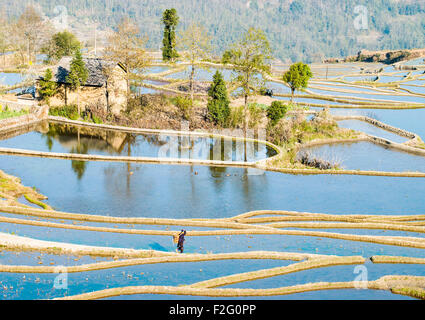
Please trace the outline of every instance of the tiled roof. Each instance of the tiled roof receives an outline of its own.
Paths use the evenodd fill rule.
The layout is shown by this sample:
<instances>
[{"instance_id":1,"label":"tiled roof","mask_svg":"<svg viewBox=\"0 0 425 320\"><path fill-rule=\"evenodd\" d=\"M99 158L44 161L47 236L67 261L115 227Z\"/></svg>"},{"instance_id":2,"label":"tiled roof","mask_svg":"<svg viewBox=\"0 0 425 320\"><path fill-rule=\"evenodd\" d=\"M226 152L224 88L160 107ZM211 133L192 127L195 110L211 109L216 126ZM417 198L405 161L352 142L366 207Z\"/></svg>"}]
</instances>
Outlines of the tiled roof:
<instances>
[{"instance_id":1,"label":"tiled roof","mask_svg":"<svg viewBox=\"0 0 425 320\"><path fill-rule=\"evenodd\" d=\"M106 79L105 70L119 64L114 62L108 61L98 58L82 58L89 72L89 76L86 82L85 86L92 86L101 87L106 84ZM73 57L63 57L59 62L55 70L53 70L54 74L55 81L62 84L67 83L66 79L70 71L70 65Z\"/></svg>"}]
</instances>

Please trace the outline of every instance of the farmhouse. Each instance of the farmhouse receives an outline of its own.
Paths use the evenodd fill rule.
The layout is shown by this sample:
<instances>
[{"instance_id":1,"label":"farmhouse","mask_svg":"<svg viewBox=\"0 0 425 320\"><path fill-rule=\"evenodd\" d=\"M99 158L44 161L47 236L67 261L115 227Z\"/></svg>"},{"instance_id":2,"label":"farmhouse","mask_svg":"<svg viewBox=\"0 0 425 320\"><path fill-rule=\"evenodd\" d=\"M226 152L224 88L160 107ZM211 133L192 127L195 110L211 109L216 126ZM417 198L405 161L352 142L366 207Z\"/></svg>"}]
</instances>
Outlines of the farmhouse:
<instances>
[{"instance_id":1,"label":"farmhouse","mask_svg":"<svg viewBox=\"0 0 425 320\"><path fill-rule=\"evenodd\" d=\"M97 58L82 58L89 73L86 83L78 91L72 91L67 81L67 77L70 71L70 65L73 57L63 57L52 71L54 76L54 80L58 85L58 93L50 99L50 106L61 106L65 104L70 105L79 103L82 109L87 106L93 104L97 104L103 106L107 112L111 112L115 114L119 114L121 110L125 108L127 100L127 95L126 68L120 63L113 62Z\"/></svg>"}]
</instances>

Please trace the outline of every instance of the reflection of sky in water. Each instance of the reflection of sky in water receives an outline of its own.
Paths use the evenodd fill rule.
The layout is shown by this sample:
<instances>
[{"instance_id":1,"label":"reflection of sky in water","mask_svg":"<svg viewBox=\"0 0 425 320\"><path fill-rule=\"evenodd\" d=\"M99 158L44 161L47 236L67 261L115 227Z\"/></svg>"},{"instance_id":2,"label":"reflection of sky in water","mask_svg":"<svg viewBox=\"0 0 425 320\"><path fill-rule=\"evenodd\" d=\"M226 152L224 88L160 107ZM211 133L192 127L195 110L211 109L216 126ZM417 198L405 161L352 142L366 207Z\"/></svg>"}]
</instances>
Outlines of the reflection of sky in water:
<instances>
[{"instance_id":1,"label":"reflection of sky in water","mask_svg":"<svg viewBox=\"0 0 425 320\"><path fill-rule=\"evenodd\" d=\"M413 81L408 81L402 83L405 85L411 85L424 86L425 84L425 80L411 80Z\"/></svg>"},{"instance_id":2,"label":"reflection of sky in water","mask_svg":"<svg viewBox=\"0 0 425 320\"><path fill-rule=\"evenodd\" d=\"M378 76L347 76L342 79L349 82L362 81L375 81L377 77Z\"/></svg>"},{"instance_id":3,"label":"reflection of sky in water","mask_svg":"<svg viewBox=\"0 0 425 320\"><path fill-rule=\"evenodd\" d=\"M416 93L425 94L425 87L421 87L405 85L400 85L400 88L402 88L409 89L407 90L414 92L412 93Z\"/></svg>"},{"instance_id":4,"label":"reflection of sky in water","mask_svg":"<svg viewBox=\"0 0 425 320\"><path fill-rule=\"evenodd\" d=\"M385 138L398 143L403 143L409 140L408 138L393 133L377 127L371 124L367 123L363 121L355 120L345 120L337 122L340 127L347 128L363 132L367 134L373 135L379 137Z\"/></svg>"},{"instance_id":5,"label":"reflection of sky in water","mask_svg":"<svg viewBox=\"0 0 425 320\"><path fill-rule=\"evenodd\" d=\"M393 171L416 171L425 172L425 158L420 156L398 151L394 149L387 149L382 146L367 142L358 142L356 143L343 143L307 148L313 155L328 160L340 163L342 167L346 169L363 170Z\"/></svg>"},{"instance_id":6,"label":"reflection of sky in water","mask_svg":"<svg viewBox=\"0 0 425 320\"><path fill-rule=\"evenodd\" d=\"M343 105L347 103L342 103L333 101L317 99L305 98L299 98L298 97L294 98L294 100L295 103L317 104L326 105ZM291 97L285 97L275 96L275 98L280 100L289 101L291 100Z\"/></svg>"},{"instance_id":7,"label":"reflection of sky in water","mask_svg":"<svg viewBox=\"0 0 425 320\"><path fill-rule=\"evenodd\" d=\"M3 280L5 285L18 288L19 295L13 290L6 291L4 298L9 299L17 298L22 299L45 299L67 295L77 294L110 288L130 286L161 285L169 285L174 286L187 285L206 280L230 275L239 272L247 272L286 266L294 262L289 261L269 260L230 260L226 261L216 261L164 264L136 266L71 274L68 275L68 290L56 290L52 288L56 274L23 274L10 274ZM323 281L324 282L351 281L355 278L354 265L347 265L307 270L294 273L230 285L222 288L248 288L253 289L282 287ZM403 299L403 296L393 295L389 291L361 290L350 289L352 290L328 290L318 291L319 295L314 292L309 292L277 297L267 297L267 299L306 299L314 297L318 299ZM421 265L387 265L367 263L368 280L372 281L386 275L414 275L423 276ZM164 295L134 295L136 296L119 297L125 299L163 299ZM184 296L178 296L178 299L196 299L196 297Z\"/></svg>"},{"instance_id":8,"label":"reflection of sky in water","mask_svg":"<svg viewBox=\"0 0 425 320\"><path fill-rule=\"evenodd\" d=\"M419 58L408 61L401 63L404 65L419 65L424 63L424 57L420 57L422 58Z\"/></svg>"},{"instance_id":9,"label":"reflection of sky in water","mask_svg":"<svg viewBox=\"0 0 425 320\"><path fill-rule=\"evenodd\" d=\"M160 66L153 66L148 68L147 68L144 73L147 74L152 74L164 72L165 71L170 69L168 67Z\"/></svg>"},{"instance_id":10,"label":"reflection of sky in water","mask_svg":"<svg viewBox=\"0 0 425 320\"><path fill-rule=\"evenodd\" d=\"M345 90L354 91L367 92L374 93L378 92L375 89L364 87L355 86L341 85L336 84L332 85L328 82L327 85L320 83L320 84L309 85L309 90L313 90L329 92L334 92L332 93L336 94L340 93L332 90Z\"/></svg>"},{"instance_id":11,"label":"reflection of sky in water","mask_svg":"<svg viewBox=\"0 0 425 320\"><path fill-rule=\"evenodd\" d=\"M23 75L19 73L5 73L1 72L0 75L0 85L5 85L10 86L15 85L23 81L24 79Z\"/></svg>"},{"instance_id":12,"label":"reflection of sky in water","mask_svg":"<svg viewBox=\"0 0 425 320\"><path fill-rule=\"evenodd\" d=\"M1 156L0 163L1 169L9 174L21 177L24 185L37 187L41 193L49 197L48 203L55 208L71 212L87 212L104 215L182 218L205 218L228 217L254 210L287 210L330 213L411 214L422 214L425 208L423 197L425 186L421 179L374 177L321 175L317 176L301 176L267 172L263 174L236 168L214 168L198 166L178 166L93 162L86 162L82 170L74 165L75 161L19 157Z\"/></svg>"},{"instance_id":13,"label":"reflection of sky in water","mask_svg":"<svg viewBox=\"0 0 425 320\"><path fill-rule=\"evenodd\" d=\"M368 99L381 100L395 101L404 102L425 103L425 97L420 97L404 95L379 94L360 93L344 92L336 92L324 90L316 89L309 89L311 92L324 95L337 97L358 98Z\"/></svg>"},{"instance_id":14,"label":"reflection of sky in water","mask_svg":"<svg viewBox=\"0 0 425 320\"><path fill-rule=\"evenodd\" d=\"M390 125L415 133L425 138L425 127L423 123L423 119L425 119L425 109L416 109L396 110L374 109L331 109L331 114L342 115L364 115L373 118Z\"/></svg>"},{"instance_id":15,"label":"reflection of sky in water","mask_svg":"<svg viewBox=\"0 0 425 320\"><path fill-rule=\"evenodd\" d=\"M387 83L400 81L404 78L401 76L382 76L380 75L378 80L377 81L377 82L382 83Z\"/></svg>"},{"instance_id":16,"label":"reflection of sky in water","mask_svg":"<svg viewBox=\"0 0 425 320\"><path fill-rule=\"evenodd\" d=\"M234 76L233 75L233 71L228 69L215 69L217 68L202 69L198 67L199 68L195 68L195 74L194 79L197 81L212 81L213 77L217 70L219 70L222 74L225 81L231 81ZM191 71L191 67L188 67L185 71L179 72L166 76L166 78L177 79L189 79L189 78Z\"/></svg>"}]
</instances>

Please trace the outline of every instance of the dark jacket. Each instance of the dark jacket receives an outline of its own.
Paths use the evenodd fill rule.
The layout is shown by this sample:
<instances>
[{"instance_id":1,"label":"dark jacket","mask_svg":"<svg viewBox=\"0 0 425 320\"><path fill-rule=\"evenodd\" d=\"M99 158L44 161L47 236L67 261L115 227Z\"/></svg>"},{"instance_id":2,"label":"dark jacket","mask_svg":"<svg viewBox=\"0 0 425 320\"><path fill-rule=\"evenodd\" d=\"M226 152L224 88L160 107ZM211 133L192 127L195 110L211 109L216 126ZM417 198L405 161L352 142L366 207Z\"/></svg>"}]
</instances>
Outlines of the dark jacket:
<instances>
[{"instance_id":1,"label":"dark jacket","mask_svg":"<svg viewBox=\"0 0 425 320\"><path fill-rule=\"evenodd\" d=\"M184 233L180 233L178 243L178 247L183 247L183 246L185 239L186 231L182 232Z\"/></svg>"}]
</instances>

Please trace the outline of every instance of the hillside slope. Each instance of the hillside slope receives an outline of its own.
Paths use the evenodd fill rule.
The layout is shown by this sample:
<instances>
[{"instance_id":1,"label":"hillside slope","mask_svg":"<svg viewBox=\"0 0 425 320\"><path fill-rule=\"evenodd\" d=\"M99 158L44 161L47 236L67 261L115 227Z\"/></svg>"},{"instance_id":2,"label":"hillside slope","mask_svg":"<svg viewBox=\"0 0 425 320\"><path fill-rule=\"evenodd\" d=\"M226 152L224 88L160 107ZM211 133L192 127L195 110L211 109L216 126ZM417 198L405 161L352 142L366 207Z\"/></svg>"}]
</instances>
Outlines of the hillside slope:
<instances>
[{"instance_id":1,"label":"hillside slope","mask_svg":"<svg viewBox=\"0 0 425 320\"><path fill-rule=\"evenodd\" d=\"M143 33L149 36L149 48L159 49L161 44L162 28L160 21L163 10L172 7L176 8L181 18L180 30L192 21L198 21L205 25L214 38L214 43L217 53L221 52L245 30L251 26L259 27L266 31L273 47L275 56L284 61L292 61L303 60L307 62L319 61L326 57L341 57L355 54L362 49L372 50L418 48L425 47L425 1L417 0L378 0L374 1L332 0L230 0L89 0L33 0L49 18L56 16L62 11L57 7L65 4L69 17L69 21L74 29L85 28L97 22L101 28L113 27L124 16L128 16L138 21ZM9 17L17 17L22 11L28 1L0 0L0 10L4 10ZM359 5L364 5L367 9L367 29L359 30L355 27L359 14L354 8ZM85 34L94 29L84 30Z\"/></svg>"}]
</instances>

